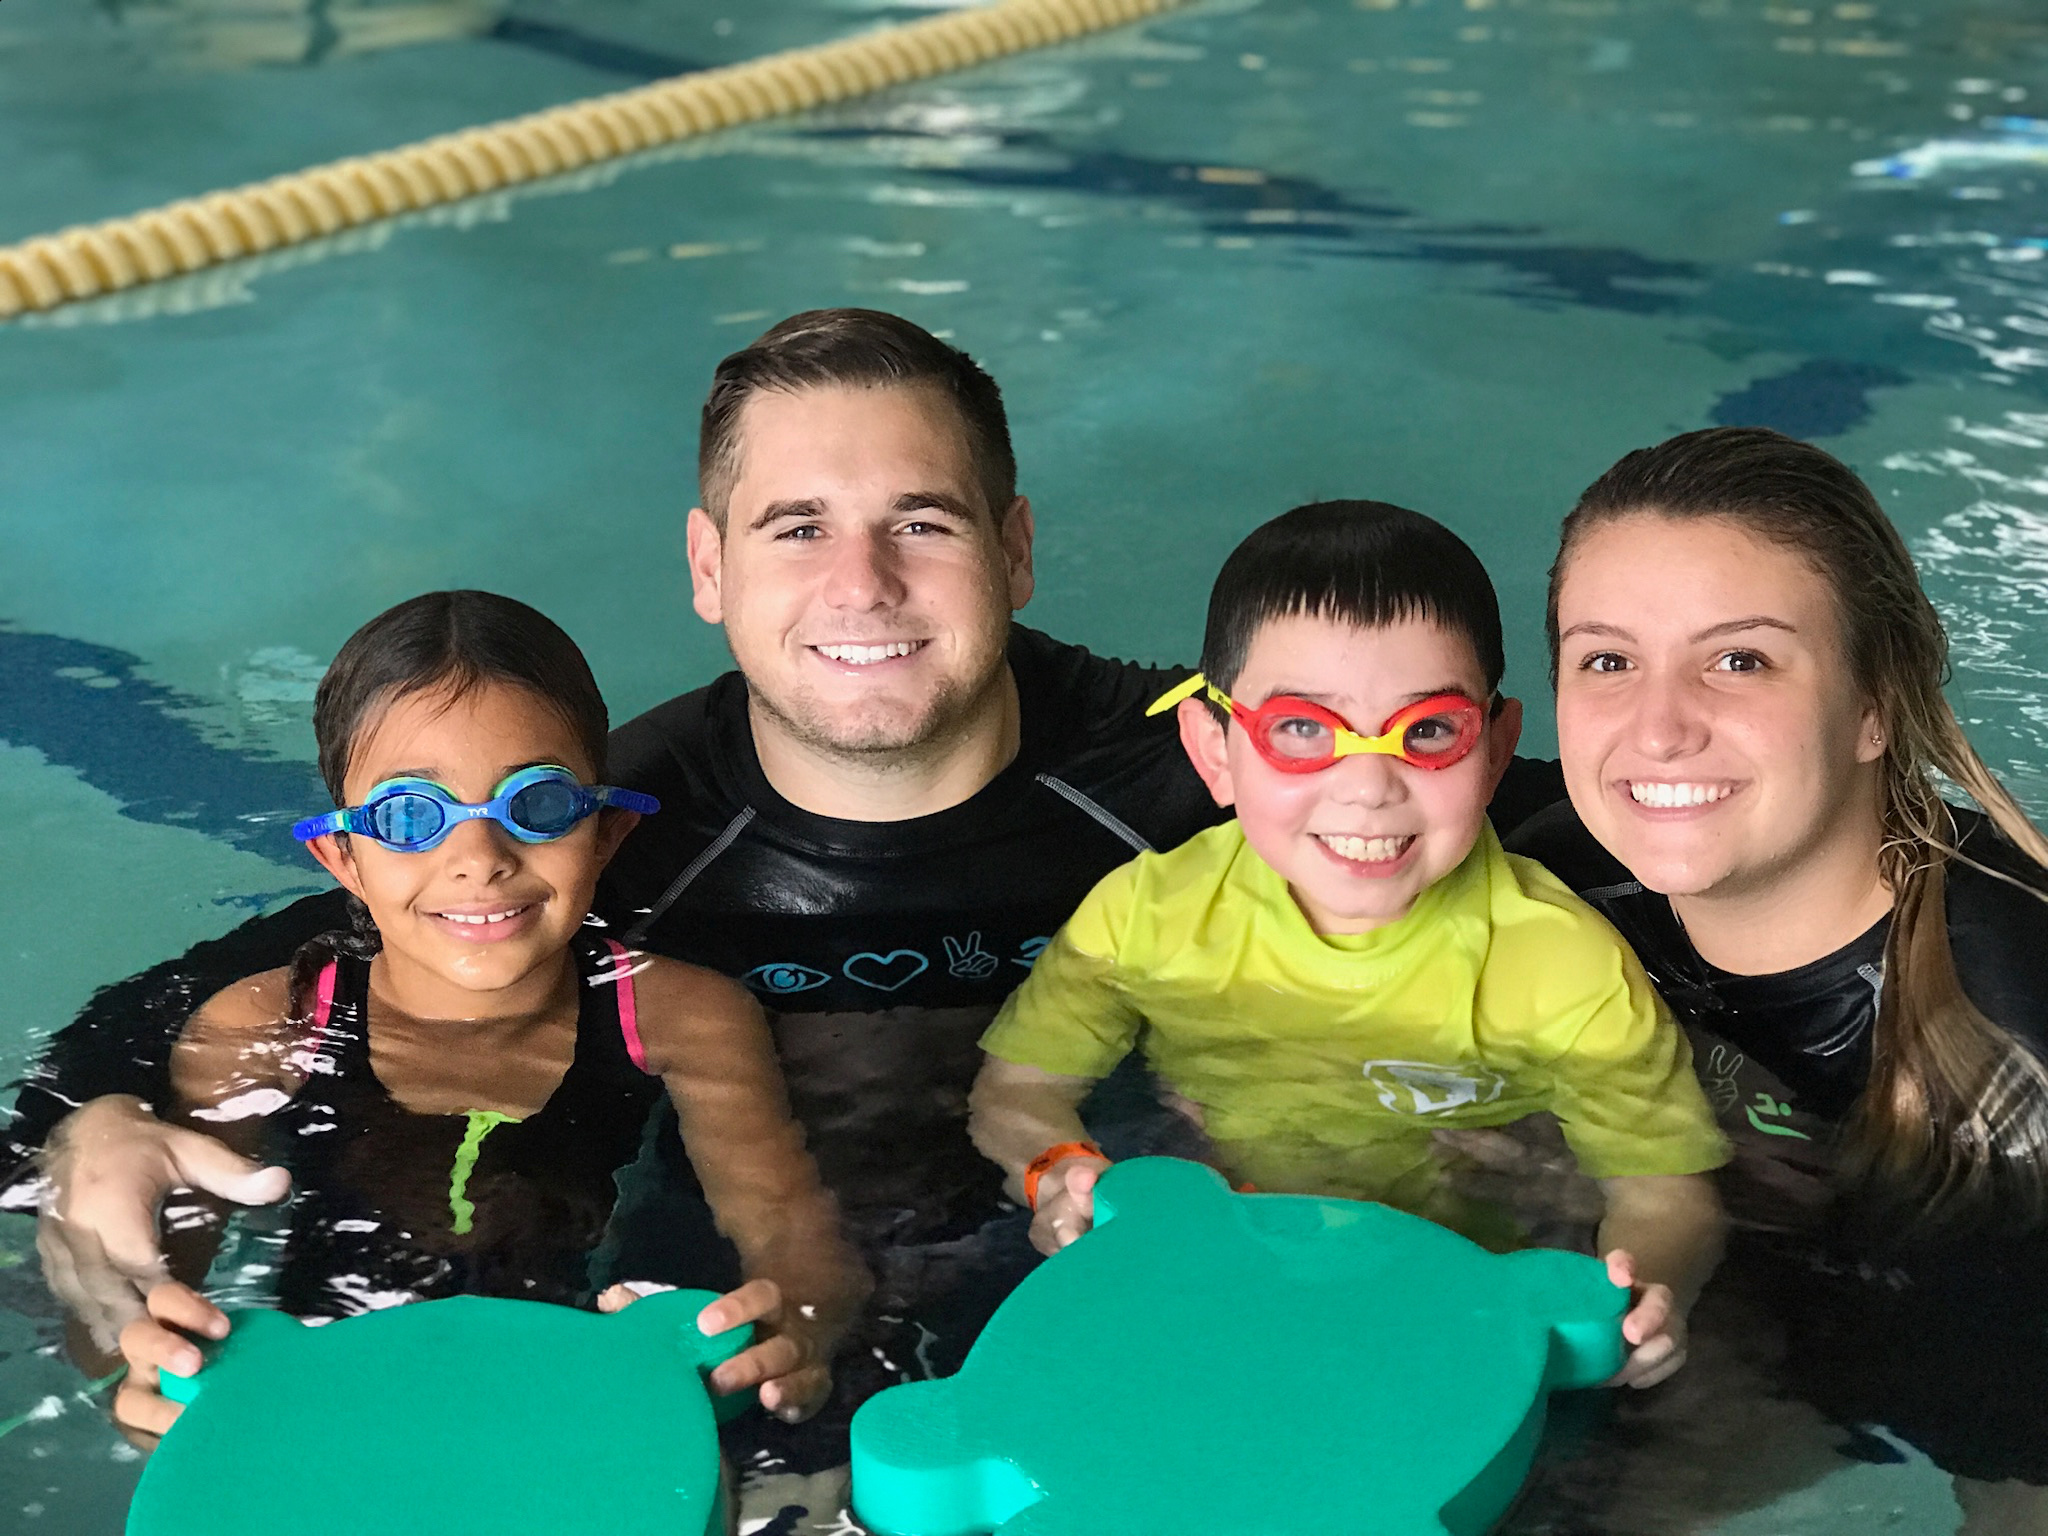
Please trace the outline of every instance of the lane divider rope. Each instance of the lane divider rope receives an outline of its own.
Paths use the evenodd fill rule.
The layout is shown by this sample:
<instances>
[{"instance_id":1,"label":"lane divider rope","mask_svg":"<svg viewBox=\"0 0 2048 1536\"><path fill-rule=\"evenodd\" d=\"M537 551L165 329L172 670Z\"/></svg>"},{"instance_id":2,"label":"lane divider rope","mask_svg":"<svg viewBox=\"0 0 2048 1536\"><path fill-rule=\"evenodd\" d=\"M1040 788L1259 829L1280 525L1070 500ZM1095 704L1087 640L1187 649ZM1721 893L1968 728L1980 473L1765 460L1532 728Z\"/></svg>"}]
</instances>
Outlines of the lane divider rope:
<instances>
[{"instance_id":1,"label":"lane divider rope","mask_svg":"<svg viewBox=\"0 0 2048 1536\"><path fill-rule=\"evenodd\" d=\"M659 82L169 205L0 248L0 320L101 296L577 169L701 134L858 96L1130 23L1173 8L1183 0L999 0L993 4Z\"/></svg>"}]
</instances>

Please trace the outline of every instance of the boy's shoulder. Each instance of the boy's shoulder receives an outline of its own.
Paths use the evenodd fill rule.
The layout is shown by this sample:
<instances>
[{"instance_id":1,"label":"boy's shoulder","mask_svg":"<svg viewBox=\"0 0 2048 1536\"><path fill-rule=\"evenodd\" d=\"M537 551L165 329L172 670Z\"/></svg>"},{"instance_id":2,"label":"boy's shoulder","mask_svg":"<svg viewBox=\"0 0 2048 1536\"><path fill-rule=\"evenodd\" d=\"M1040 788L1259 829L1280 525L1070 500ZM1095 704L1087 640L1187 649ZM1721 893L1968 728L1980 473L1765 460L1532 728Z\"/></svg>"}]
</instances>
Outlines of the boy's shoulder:
<instances>
[{"instance_id":1,"label":"boy's shoulder","mask_svg":"<svg viewBox=\"0 0 2048 1536\"><path fill-rule=\"evenodd\" d=\"M1489 970L1504 967L1546 979L1545 991L1582 981L1589 986L1612 986L1618 965L1633 964L1633 956L1622 936L1601 913L1574 891L1568 883L1535 858L1505 851L1493 840L1490 850L1489 915L1492 928L1488 961Z\"/></svg>"},{"instance_id":2,"label":"boy's shoulder","mask_svg":"<svg viewBox=\"0 0 2048 1536\"><path fill-rule=\"evenodd\" d=\"M1221 907L1237 908L1225 891L1246 860L1256 861L1235 819L1204 830L1165 851L1143 851L1101 878L1066 925L1068 934L1094 953L1138 951L1146 955L1196 941L1201 928Z\"/></svg>"},{"instance_id":3,"label":"boy's shoulder","mask_svg":"<svg viewBox=\"0 0 2048 1536\"><path fill-rule=\"evenodd\" d=\"M1097 891L1154 906L1206 905L1242 866L1244 860L1257 860L1235 818L1204 830L1165 850L1141 852L1098 882Z\"/></svg>"}]
</instances>

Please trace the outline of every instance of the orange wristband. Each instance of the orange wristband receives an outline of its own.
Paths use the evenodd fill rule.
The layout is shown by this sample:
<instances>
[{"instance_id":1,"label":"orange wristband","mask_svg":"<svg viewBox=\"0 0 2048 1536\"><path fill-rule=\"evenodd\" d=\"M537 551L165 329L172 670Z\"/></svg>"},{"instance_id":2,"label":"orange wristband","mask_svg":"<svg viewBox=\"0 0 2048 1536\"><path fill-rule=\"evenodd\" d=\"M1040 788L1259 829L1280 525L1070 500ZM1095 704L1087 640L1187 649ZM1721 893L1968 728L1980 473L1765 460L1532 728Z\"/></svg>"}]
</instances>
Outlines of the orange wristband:
<instances>
[{"instance_id":1,"label":"orange wristband","mask_svg":"<svg viewBox=\"0 0 2048 1536\"><path fill-rule=\"evenodd\" d=\"M1106 1159L1100 1148L1091 1141L1059 1143L1040 1153L1024 1170L1022 1183L1027 1205L1035 1214L1037 1207L1037 1192L1040 1180L1055 1164L1070 1157L1083 1155Z\"/></svg>"}]
</instances>

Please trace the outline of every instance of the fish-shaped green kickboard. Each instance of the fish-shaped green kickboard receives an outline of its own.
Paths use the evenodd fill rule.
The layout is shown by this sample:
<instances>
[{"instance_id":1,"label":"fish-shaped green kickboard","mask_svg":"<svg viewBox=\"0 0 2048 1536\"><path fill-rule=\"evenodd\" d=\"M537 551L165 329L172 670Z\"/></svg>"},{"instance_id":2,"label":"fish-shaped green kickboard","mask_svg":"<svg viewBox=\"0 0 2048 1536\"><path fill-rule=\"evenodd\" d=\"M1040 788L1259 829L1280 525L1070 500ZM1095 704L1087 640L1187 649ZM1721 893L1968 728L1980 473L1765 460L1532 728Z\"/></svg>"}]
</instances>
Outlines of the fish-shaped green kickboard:
<instances>
[{"instance_id":1,"label":"fish-shaped green kickboard","mask_svg":"<svg viewBox=\"0 0 2048 1536\"><path fill-rule=\"evenodd\" d=\"M1593 1258L1547 1249L1496 1255L1430 1222L1377 1204L1314 1197L1233 1194L1212 1170L1165 1158L1116 1164L1096 1189L1097 1229L1040 1266L998 1310L954 1377L888 1388L864 1405L851 1424L854 1514L885 1536L1295 1536L1306 1529L1371 1536L1475 1536L1494 1524L1513 1501L1532 1459L1550 1390L1597 1385L1620 1367L1626 1294Z\"/></svg>"},{"instance_id":2,"label":"fish-shaped green kickboard","mask_svg":"<svg viewBox=\"0 0 2048 1536\"><path fill-rule=\"evenodd\" d=\"M229 1337L190 1380L164 1375L165 1394L187 1403L145 1468L128 1515L127 1536L537 1536L600 1530L608 1536L697 1536L726 1530L715 1415L702 1375L749 1342L750 1328L706 1338L694 1323L710 1292L657 1293L608 1316L535 1302L469 1296L415 1303L310 1328L274 1310L235 1312Z\"/></svg>"}]
</instances>

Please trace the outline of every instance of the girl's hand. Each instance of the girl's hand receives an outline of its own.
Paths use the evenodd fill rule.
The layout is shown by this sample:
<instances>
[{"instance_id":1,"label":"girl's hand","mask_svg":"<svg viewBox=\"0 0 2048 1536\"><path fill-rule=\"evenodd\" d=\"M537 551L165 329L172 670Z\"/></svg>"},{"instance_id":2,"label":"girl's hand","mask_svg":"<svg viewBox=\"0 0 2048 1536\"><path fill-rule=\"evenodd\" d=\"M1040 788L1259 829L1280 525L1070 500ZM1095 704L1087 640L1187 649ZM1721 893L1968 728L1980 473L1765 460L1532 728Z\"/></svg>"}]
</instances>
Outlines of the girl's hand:
<instances>
[{"instance_id":1,"label":"girl's hand","mask_svg":"<svg viewBox=\"0 0 2048 1536\"><path fill-rule=\"evenodd\" d=\"M118 1343L129 1370L114 1399L114 1419L122 1428L160 1437L182 1412L182 1406L161 1396L158 1374L165 1369L182 1376L195 1375L203 1363L202 1353L186 1334L217 1341L226 1337L230 1327L226 1316L192 1288L173 1281L155 1285L146 1296L146 1315L122 1328Z\"/></svg>"},{"instance_id":2,"label":"girl's hand","mask_svg":"<svg viewBox=\"0 0 2048 1536\"><path fill-rule=\"evenodd\" d=\"M1654 1385L1677 1373L1687 1358L1687 1321L1670 1286L1656 1283L1636 1286L1634 1257L1624 1250L1615 1249L1606 1256L1609 1278L1615 1285L1631 1289L1633 1304L1621 1323L1624 1340L1632 1347L1628 1359L1606 1385L1641 1388Z\"/></svg>"},{"instance_id":3,"label":"girl's hand","mask_svg":"<svg viewBox=\"0 0 2048 1536\"><path fill-rule=\"evenodd\" d=\"M1093 1188L1110 1164L1106 1159L1084 1156L1064 1158L1041 1175L1037 1187L1038 1202L1028 1236L1038 1251L1050 1255L1073 1242L1093 1227Z\"/></svg>"},{"instance_id":4,"label":"girl's hand","mask_svg":"<svg viewBox=\"0 0 2048 1536\"><path fill-rule=\"evenodd\" d=\"M772 1279L753 1279L703 1308L696 1319L699 1330L710 1337L750 1323L755 1324L755 1342L715 1368L707 1380L712 1391L728 1395L758 1386L762 1408L787 1422L799 1422L822 1406L831 1389L829 1340L814 1307L786 1306L780 1287ZM598 1310L611 1314L657 1288L628 1282L610 1287L598 1297Z\"/></svg>"}]
</instances>

